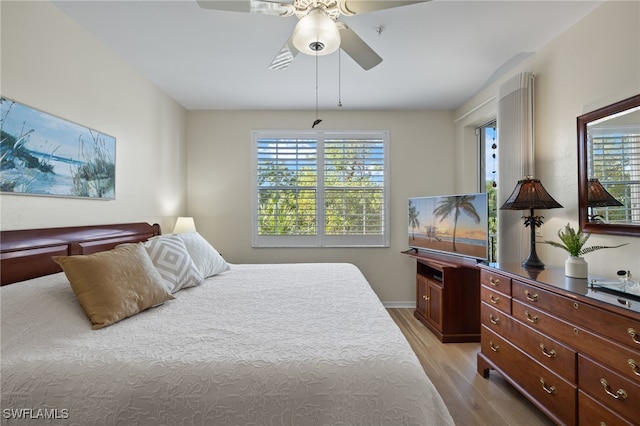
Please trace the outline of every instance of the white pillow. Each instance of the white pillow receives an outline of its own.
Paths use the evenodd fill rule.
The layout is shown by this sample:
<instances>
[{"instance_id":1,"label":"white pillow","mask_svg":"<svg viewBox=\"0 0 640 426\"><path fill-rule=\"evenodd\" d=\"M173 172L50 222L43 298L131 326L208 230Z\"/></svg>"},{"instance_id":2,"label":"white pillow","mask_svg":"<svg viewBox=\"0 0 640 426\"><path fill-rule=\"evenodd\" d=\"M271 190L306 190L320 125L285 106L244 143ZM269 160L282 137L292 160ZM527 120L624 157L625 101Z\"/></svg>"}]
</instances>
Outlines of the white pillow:
<instances>
[{"instance_id":1,"label":"white pillow","mask_svg":"<svg viewBox=\"0 0 640 426\"><path fill-rule=\"evenodd\" d=\"M172 235L151 239L143 244L154 265L162 277L168 285L172 294L179 290L200 285L204 280L203 276L193 261L182 239Z\"/></svg>"},{"instance_id":2,"label":"white pillow","mask_svg":"<svg viewBox=\"0 0 640 426\"><path fill-rule=\"evenodd\" d=\"M174 234L174 236L179 238L183 241L190 256L203 277L207 277L213 276L230 269L230 267L224 259L212 245L208 242L197 232Z\"/></svg>"}]
</instances>

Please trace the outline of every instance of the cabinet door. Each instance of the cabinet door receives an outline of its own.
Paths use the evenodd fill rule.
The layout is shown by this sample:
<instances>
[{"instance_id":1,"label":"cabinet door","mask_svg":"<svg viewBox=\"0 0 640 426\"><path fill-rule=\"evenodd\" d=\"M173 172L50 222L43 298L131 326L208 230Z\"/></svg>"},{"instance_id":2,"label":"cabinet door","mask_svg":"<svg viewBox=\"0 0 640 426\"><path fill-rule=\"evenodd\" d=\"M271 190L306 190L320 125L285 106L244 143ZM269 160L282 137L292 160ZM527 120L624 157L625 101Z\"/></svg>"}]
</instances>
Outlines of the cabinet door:
<instances>
[{"instance_id":1,"label":"cabinet door","mask_svg":"<svg viewBox=\"0 0 640 426\"><path fill-rule=\"evenodd\" d=\"M435 326L438 330L443 331L443 311L442 300L443 290L439 282L429 279L426 280L427 287L426 310L426 314L427 320Z\"/></svg>"},{"instance_id":2,"label":"cabinet door","mask_svg":"<svg viewBox=\"0 0 640 426\"><path fill-rule=\"evenodd\" d=\"M418 274L416 280L416 287L417 291L416 300L416 309L423 317L427 318L427 301L429 297L428 292L428 288L427 279L425 276Z\"/></svg>"}]
</instances>

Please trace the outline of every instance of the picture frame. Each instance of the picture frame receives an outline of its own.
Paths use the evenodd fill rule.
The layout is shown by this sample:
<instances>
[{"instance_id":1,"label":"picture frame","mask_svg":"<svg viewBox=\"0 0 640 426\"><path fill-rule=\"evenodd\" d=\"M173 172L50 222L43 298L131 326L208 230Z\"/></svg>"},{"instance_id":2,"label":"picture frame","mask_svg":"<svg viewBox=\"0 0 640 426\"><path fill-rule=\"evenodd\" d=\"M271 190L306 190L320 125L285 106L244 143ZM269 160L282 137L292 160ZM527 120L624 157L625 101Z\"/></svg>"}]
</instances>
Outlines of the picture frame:
<instances>
[{"instance_id":1,"label":"picture frame","mask_svg":"<svg viewBox=\"0 0 640 426\"><path fill-rule=\"evenodd\" d=\"M116 146L116 138L106 134L45 112L5 97L0 97L0 192L7 194L64 197L110 200L115 200Z\"/></svg>"}]
</instances>

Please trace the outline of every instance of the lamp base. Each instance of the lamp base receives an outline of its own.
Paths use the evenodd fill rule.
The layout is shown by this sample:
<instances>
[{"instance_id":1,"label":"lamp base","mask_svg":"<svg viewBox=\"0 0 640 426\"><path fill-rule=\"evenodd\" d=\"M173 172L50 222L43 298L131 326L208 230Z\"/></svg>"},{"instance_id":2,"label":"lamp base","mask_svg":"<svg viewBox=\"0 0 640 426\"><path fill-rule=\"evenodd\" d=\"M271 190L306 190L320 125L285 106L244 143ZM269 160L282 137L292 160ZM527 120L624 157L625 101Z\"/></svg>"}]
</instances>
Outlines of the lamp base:
<instances>
[{"instance_id":1,"label":"lamp base","mask_svg":"<svg viewBox=\"0 0 640 426\"><path fill-rule=\"evenodd\" d=\"M535 261L530 260L527 258L522 264L523 267L527 268L544 269L544 263L543 263L538 260L537 262Z\"/></svg>"},{"instance_id":2,"label":"lamp base","mask_svg":"<svg viewBox=\"0 0 640 426\"><path fill-rule=\"evenodd\" d=\"M536 252L535 237L535 228L541 225L542 221L535 217L533 213L533 209L530 209L530 216L526 219L529 223L530 229L530 252L528 257L523 261L521 265L525 268L544 269L544 264L538 257Z\"/></svg>"},{"instance_id":3,"label":"lamp base","mask_svg":"<svg viewBox=\"0 0 640 426\"><path fill-rule=\"evenodd\" d=\"M537 255L534 259L532 256L530 256L520 264L525 268L545 269L544 268L545 266L543 262L540 261L537 257Z\"/></svg>"}]
</instances>

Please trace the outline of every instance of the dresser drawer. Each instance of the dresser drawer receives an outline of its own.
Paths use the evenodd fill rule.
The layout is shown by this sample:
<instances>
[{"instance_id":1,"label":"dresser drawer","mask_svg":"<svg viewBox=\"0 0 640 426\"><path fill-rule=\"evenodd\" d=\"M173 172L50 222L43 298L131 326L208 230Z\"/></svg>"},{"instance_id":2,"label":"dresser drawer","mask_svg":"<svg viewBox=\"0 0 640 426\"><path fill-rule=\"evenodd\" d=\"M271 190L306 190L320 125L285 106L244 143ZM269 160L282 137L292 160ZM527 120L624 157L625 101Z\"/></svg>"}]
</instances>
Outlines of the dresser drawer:
<instances>
[{"instance_id":1,"label":"dresser drawer","mask_svg":"<svg viewBox=\"0 0 640 426\"><path fill-rule=\"evenodd\" d=\"M599 363L580 354L578 359L578 378L580 385L580 389L603 405L609 408L614 412L632 421L632 423L640 424L640 385L629 380L610 370Z\"/></svg>"},{"instance_id":2,"label":"dresser drawer","mask_svg":"<svg viewBox=\"0 0 640 426\"><path fill-rule=\"evenodd\" d=\"M485 285L481 285L481 300L505 313L510 314L511 312L511 297L508 296L489 287Z\"/></svg>"},{"instance_id":3,"label":"dresser drawer","mask_svg":"<svg viewBox=\"0 0 640 426\"><path fill-rule=\"evenodd\" d=\"M531 329L510 317L499 312L484 302L482 308L482 323L487 327L517 347L530 357L535 359L541 364L572 383L576 383L576 352L572 349Z\"/></svg>"},{"instance_id":4,"label":"dresser drawer","mask_svg":"<svg viewBox=\"0 0 640 426\"><path fill-rule=\"evenodd\" d=\"M504 336L508 332L504 329L505 327L505 322L511 319L508 315L496 309L491 305L490 305L485 302L481 302L481 323L489 328L493 330L500 335Z\"/></svg>"},{"instance_id":5,"label":"dresser drawer","mask_svg":"<svg viewBox=\"0 0 640 426\"><path fill-rule=\"evenodd\" d=\"M547 312L515 299L512 299L512 313L513 317L534 329L544 334L564 342L563 337L572 335L575 329L574 325L552 315Z\"/></svg>"},{"instance_id":6,"label":"dresser drawer","mask_svg":"<svg viewBox=\"0 0 640 426\"><path fill-rule=\"evenodd\" d=\"M512 384L531 399L535 404L555 421L560 423L572 425L576 423L576 414L577 392L575 386L542 366L501 337L483 325L481 333L481 351L503 374L509 378Z\"/></svg>"},{"instance_id":7,"label":"dresser drawer","mask_svg":"<svg viewBox=\"0 0 640 426\"><path fill-rule=\"evenodd\" d=\"M602 334L632 348L640 350L640 322L616 313L607 311L563 296L558 295L544 289L521 282L513 279L512 284L512 298L532 305L541 307L557 316L564 318L581 326Z\"/></svg>"},{"instance_id":8,"label":"dresser drawer","mask_svg":"<svg viewBox=\"0 0 640 426\"><path fill-rule=\"evenodd\" d=\"M512 303L512 311L513 317L530 327L578 352L598 360L618 372L623 376L632 381L640 384L640 352L595 334L591 331L551 315L546 312L514 299Z\"/></svg>"},{"instance_id":9,"label":"dresser drawer","mask_svg":"<svg viewBox=\"0 0 640 426\"><path fill-rule=\"evenodd\" d=\"M598 361L609 368L614 370L627 379L640 385L640 352L632 350L628 347L603 337L596 335L592 332L579 327L575 327L571 330L569 327L559 326L557 332L562 334L561 338L563 342L588 357Z\"/></svg>"},{"instance_id":10,"label":"dresser drawer","mask_svg":"<svg viewBox=\"0 0 640 426\"><path fill-rule=\"evenodd\" d=\"M482 269L480 273L480 283L486 286L504 294L511 297L511 279L506 276L493 271Z\"/></svg>"},{"instance_id":11,"label":"dresser drawer","mask_svg":"<svg viewBox=\"0 0 640 426\"><path fill-rule=\"evenodd\" d=\"M599 403L579 389L578 394L578 407L579 405L578 422L579 426L633 426L633 423L621 417L608 408Z\"/></svg>"}]
</instances>

